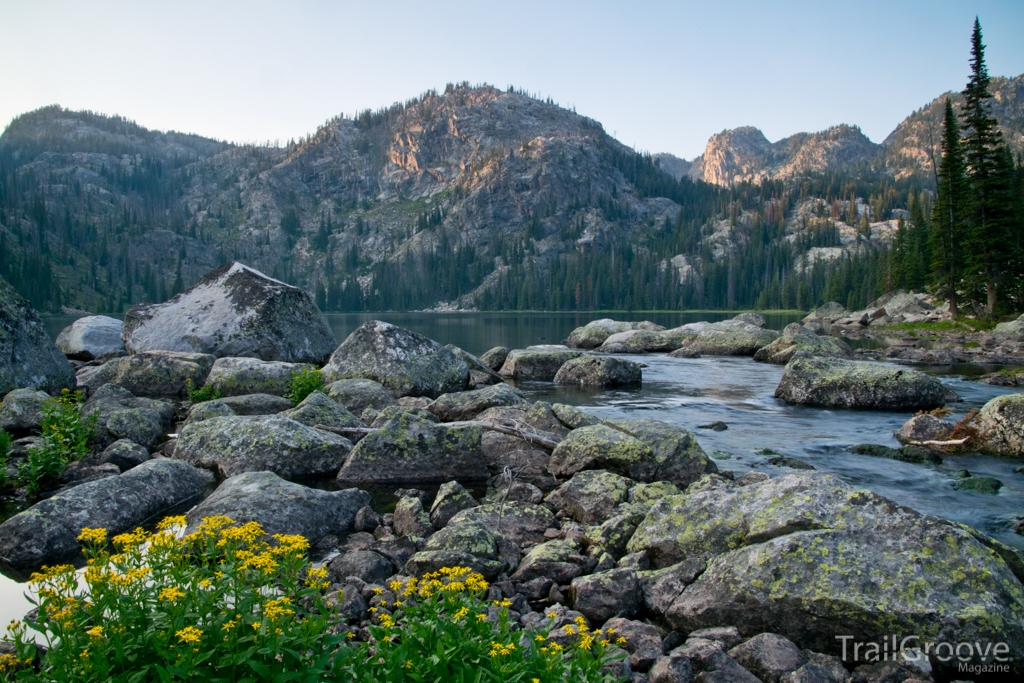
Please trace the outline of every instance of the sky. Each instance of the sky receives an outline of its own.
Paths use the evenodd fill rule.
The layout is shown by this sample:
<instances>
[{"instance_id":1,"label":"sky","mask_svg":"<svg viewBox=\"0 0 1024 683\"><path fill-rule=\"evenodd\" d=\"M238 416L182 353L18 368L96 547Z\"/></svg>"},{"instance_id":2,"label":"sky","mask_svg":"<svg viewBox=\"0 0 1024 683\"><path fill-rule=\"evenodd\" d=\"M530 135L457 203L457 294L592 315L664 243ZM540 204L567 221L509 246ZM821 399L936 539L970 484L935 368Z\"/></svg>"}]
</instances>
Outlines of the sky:
<instances>
[{"instance_id":1,"label":"sky","mask_svg":"<svg viewBox=\"0 0 1024 683\"><path fill-rule=\"evenodd\" d=\"M946 91L962 89L967 78L971 26L976 15L981 19L991 76L1024 74L1024 0L751 1L653 2L522 0L511 2L290 0L286 2L204 0L199 2L0 0L0 128L22 113L51 104L123 116L149 128L184 131L235 142L285 141L311 133L333 116L375 109L460 81L518 87L597 120L620 141L641 151L671 153L689 159L701 153L711 134L743 125L758 126L770 140L843 123L858 124L869 138L879 143L909 113Z\"/></svg>"}]
</instances>

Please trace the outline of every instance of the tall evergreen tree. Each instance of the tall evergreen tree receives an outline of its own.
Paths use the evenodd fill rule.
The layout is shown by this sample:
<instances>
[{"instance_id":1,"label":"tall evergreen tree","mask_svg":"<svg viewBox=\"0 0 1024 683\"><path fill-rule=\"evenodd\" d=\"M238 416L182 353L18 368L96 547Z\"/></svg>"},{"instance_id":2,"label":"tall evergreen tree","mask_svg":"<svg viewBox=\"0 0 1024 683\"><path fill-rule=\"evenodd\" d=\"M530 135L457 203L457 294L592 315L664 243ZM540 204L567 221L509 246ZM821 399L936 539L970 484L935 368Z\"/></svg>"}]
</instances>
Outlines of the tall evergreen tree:
<instances>
[{"instance_id":1,"label":"tall evergreen tree","mask_svg":"<svg viewBox=\"0 0 1024 683\"><path fill-rule=\"evenodd\" d=\"M957 289L962 276L963 220L965 211L966 193L965 164L960 144L960 130L951 102L948 97L945 104L941 159L937 173L937 197L933 209L931 240L932 261L934 277L947 299L951 316L955 319L958 315Z\"/></svg>"},{"instance_id":2,"label":"tall evergreen tree","mask_svg":"<svg viewBox=\"0 0 1024 683\"><path fill-rule=\"evenodd\" d=\"M971 60L971 75L964 92L965 100L962 113L964 136L963 145L969 189L967 248L968 281L977 288L984 286L986 298L986 309L990 315L996 312L999 282L1005 277L1012 262L1012 255L1006 244L1010 237L1012 216L1012 165L1004 164L1005 144L997 122L990 112L992 95L989 91L990 80L985 62L980 23L976 17L972 37Z\"/></svg>"}]
</instances>

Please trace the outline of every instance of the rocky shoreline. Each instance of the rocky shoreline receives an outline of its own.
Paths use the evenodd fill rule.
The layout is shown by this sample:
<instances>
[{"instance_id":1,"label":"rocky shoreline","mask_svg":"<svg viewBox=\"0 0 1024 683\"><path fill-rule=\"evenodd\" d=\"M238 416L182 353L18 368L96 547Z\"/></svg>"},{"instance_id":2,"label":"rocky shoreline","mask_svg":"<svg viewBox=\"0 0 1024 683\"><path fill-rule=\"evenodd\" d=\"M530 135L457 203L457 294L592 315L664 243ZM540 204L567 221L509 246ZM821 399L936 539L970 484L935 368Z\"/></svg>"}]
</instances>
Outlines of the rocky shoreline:
<instances>
[{"instance_id":1,"label":"rocky shoreline","mask_svg":"<svg viewBox=\"0 0 1024 683\"><path fill-rule=\"evenodd\" d=\"M112 536L186 508L190 526L213 514L260 523L268 533L302 534L326 563L332 591L343 591L337 618L363 639L371 610L395 602L388 583L454 566L470 567L491 581L492 598L510 600L513 618L526 629L556 614L555 640L580 616L592 628L613 626L623 637L628 655L614 672L637 683L705 681L869 681L948 680L957 662L909 650L899 659L844 659L844 633L863 643L881 643L894 635L914 635L929 642L1007 644L1014 673L1024 673L1024 553L967 527L911 510L822 472L797 470L781 476L720 470L686 428L652 419L600 420L569 405L531 402L513 383L529 381L600 387L639 386L643 367L623 354L667 353L682 363L698 355L739 355L786 366L775 396L792 403L842 408L928 411L956 400L932 375L864 361L834 333L855 325L874 335L874 320L915 314L901 298L883 315L839 316L835 305L781 331L768 330L759 314L672 328L600 319L573 331L564 345L493 349L479 357L381 321L368 321L338 345L304 293L236 263L219 269L170 302L129 312L130 324L98 316L75 322L54 345L18 327L3 339L21 350L7 370L0 425L15 436L7 468L12 471L36 443L49 392L75 388L87 394L79 414L96 422L88 454L69 465L58 488L0 525L0 560L7 572L22 573L76 558L81 528L103 526ZM991 401L968 424L951 424L937 411L912 417L899 436L911 456L965 447L1013 458L1024 454L1024 394L1007 394ZM295 403L285 397L292 377L317 368L324 385ZM1013 359L1022 348L1011 327L993 331L992 355ZM55 367L27 376L17 368L33 345ZM366 488L396 487L394 511L375 510ZM34 314L7 292L4 306L32 322ZM334 478L336 491L307 486L311 478ZM208 388L212 400L189 401L192 387Z\"/></svg>"}]
</instances>

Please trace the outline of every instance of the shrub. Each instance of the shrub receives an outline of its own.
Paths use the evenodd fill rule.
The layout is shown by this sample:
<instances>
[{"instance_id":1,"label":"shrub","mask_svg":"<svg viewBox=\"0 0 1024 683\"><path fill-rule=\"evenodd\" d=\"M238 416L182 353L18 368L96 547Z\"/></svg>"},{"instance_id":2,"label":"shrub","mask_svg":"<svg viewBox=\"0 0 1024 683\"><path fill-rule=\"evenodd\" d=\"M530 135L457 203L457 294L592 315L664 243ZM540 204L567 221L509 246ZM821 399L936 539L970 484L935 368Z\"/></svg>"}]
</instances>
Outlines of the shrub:
<instances>
[{"instance_id":1,"label":"shrub","mask_svg":"<svg viewBox=\"0 0 1024 683\"><path fill-rule=\"evenodd\" d=\"M315 391L322 389L323 385L323 378L319 369L309 367L298 371L292 374L289 392L284 396L291 401L293 405L297 405Z\"/></svg>"},{"instance_id":2,"label":"shrub","mask_svg":"<svg viewBox=\"0 0 1024 683\"><path fill-rule=\"evenodd\" d=\"M223 394L218 390L210 386L204 386L200 388L196 388L191 378L186 379L186 388L189 400L192 405L212 400L223 398Z\"/></svg>"},{"instance_id":3,"label":"shrub","mask_svg":"<svg viewBox=\"0 0 1024 683\"><path fill-rule=\"evenodd\" d=\"M43 408L43 418L40 423L42 441L28 450L28 454L19 467L18 475L30 496L36 496L45 485L55 483L67 465L90 453L88 442L94 431L98 416L96 412L83 420L78 409L84 398L83 392L71 392L64 388L60 396L48 399Z\"/></svg>"},{"instance_id":4,"label":"shrub","mask_svg":"<svg viewBox=\"0 0 1024 683\"><path fill-rule=\"evenodd\" d=\"M509 617L507 601L491 605L483 599L488 583L467 568L447 568L418 580L391 583L392 594L375 599L369 642L356 643L337 620L326 594L326 569L310 567L305 554L309 543L301 536L276 535L269 540L258 523L237 524L225 516L204 518L196 532L178 538L185 517L169 517L152 534L140 529L114 537L110 554L104 529L83 529L79 538L88 563L80 578L71 565L48 567L33 575L28 587L37 596L38 616L7 627L14 653L0 656L0 680L7 681L241 681L512 681L534 683L574 680L586 683L611 679L600 670L614 657L608 651L613 633L591 632L580 618L564 646L549 639L550 624L540 632L515 631ZM48 647L38 650L28 630L39 632Z\"/></svg>"}]
</instances>

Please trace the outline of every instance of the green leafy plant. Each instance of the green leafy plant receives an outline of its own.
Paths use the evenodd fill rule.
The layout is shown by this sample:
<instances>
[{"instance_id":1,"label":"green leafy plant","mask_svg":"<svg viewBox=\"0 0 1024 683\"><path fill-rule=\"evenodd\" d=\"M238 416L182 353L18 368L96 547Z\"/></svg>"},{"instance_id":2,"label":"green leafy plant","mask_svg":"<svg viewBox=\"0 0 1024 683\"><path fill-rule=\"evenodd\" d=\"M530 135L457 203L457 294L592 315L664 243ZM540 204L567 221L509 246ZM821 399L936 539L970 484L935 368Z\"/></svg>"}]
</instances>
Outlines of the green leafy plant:
<instances>
[{"instance_id":1,"label":"green leafy plant","mask_svg":"<svg viewBox=\"0 0 1024 683\"><path fill-rule=\"evenodd\" d=\"M205 386L197 388L190 377L186 381L186 389L189 400L192 405L212 400L223 398L223 394L217 389L210 386Z\"/></svg>"},{"instance_id":2,"label":"green leafy plant","mask_svg":"<svg viewBox=\"0 0 1024 683\"><path fill-rule=\"evenodd\" d=\"M293 373L290 382L290 390L284 397L288 399L296 406L312 393L323 388L323 378L319 369L311 367L307 367Z\"/></svg>"},{"instance_id":3,"label":"green leafy plant","mask_svg":"<svg viewBox=\"0 0 1024 683\"><path fill-rule=\"evenodd\" d=\"M30 496L36 497L44 486L55 483L68 464L88 454L90 449L88 442L95 430L98 414L94 413L83 419L78 408L84 400L83 392L71 392L66 389L58 396L47 400L43 408L43 417L40 423L42 442L28 449L28 454L19 467L18 476L25 486Z\"/></svg>"},{"instance_id":4,"label":"green leafy plant","mask_svg":"<svg viewBox=\"0 0 1024 683\"><path fill-rule=\"evenodd\" d=\"M7 473L7 469L8 461L7 457L12 439L12 435L0 428L0 489L6 489L10 483Z\"/></svg>"}]
</instances>

